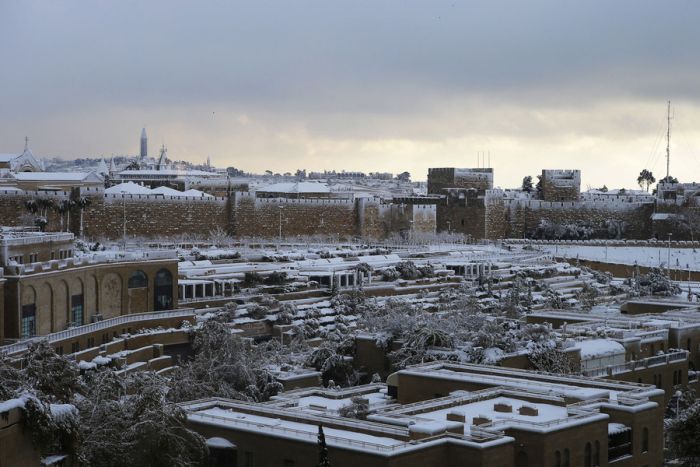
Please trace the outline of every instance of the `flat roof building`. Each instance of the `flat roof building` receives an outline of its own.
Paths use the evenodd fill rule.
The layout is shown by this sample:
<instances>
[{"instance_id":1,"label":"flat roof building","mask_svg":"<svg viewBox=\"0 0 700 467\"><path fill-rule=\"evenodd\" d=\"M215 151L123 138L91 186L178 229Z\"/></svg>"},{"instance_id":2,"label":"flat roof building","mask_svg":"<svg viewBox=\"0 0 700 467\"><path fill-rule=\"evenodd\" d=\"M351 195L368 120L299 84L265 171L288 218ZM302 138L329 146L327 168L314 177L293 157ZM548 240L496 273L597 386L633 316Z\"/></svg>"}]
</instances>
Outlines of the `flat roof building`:
<instances>
[{"instance_id":1,"label":"flat roof building","mask_svg":"<svg viewBox=\"0 0 700 467\"><path fill-rule=\"evenodd\" d=\"M397 465L446 466L622 466L661 465L663 457L663 392L649 385L555 375L481 365L431 363L407 368L389 376L386 384L374 384L343 389L306 389L282 393L266 403L249 403L219 399L210 399L183 404L190 426L208 439L212 454L227 459L233 465L314 465L318 457L317 437L319 426L323 427L332 466L392 466Z\"/></svg>"}]
</instances>

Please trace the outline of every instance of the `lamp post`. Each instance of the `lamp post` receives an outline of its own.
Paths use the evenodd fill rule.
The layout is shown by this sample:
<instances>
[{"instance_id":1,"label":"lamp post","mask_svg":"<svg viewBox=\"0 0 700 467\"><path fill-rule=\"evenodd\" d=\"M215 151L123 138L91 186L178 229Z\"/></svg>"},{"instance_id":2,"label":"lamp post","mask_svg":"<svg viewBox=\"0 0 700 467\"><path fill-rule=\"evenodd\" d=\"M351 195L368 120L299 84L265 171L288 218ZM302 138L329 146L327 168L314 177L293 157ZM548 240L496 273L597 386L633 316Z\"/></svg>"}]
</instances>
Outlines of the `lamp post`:
<instances>
[{"instance_id":1,"label":"lamp post","mask_svg":"<svg viewBox=\"0 0 700 467\"><path fill-rule=\"evenodd\" d=\"M279 242L281 245L282 241L282 213L284 208L285 207L281 205L277 207L279 208Z\"/></svg>"},{"instance_id":2,"label":"lamp post","mask_svg":"<svg viewBox=\"0 0 700 467\"><path fill-rule=\"evenodd\" d=\"M667 260L667 272L670 279L670 274L671 254L671 241L672 233L669 233L668 236Z\"/></svg>"},{"instance_id":3,"label":"lamp post","mask_svg":"<svg viewBox=\"0 0 700 467\"><path fill-rule=\"evenodd\" d=\"M126 218L125 197L127 192L123 190L121 191L123 203L123 247L126 252Z\"/></svg>"}]
</instances>

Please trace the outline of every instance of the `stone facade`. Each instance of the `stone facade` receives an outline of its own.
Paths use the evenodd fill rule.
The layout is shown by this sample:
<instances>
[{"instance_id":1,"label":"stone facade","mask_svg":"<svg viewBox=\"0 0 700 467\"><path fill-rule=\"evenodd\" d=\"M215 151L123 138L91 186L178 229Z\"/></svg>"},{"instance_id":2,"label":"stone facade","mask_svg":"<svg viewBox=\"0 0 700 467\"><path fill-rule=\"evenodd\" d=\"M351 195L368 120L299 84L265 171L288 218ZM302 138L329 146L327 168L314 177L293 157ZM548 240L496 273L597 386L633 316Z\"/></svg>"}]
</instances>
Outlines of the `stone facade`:
<instances>
[{"instance_id":1,"label":"stone facade","mask_svg":"<svg viewBox=\"0 0 700 467\"><path fill-rule=\"evenodd\" d=\"M78 312L82 324L90 323L94 316L104 319L112 318L120 315L176 308L177 304L177 259L134 261L88 264L71 264L72 260L44 263L46 267L36 268L32 271L24 271L14 275L6 269L3 319L0 340L27 337L27 331L23 327L23 319L31 315L34 319L33 328L29 335L44 335L63 330L74 323ZM163 273L171 279L166 301L170 306L163 307L158 301L156 277L164 277ZM135 273L141 273L138 280L134 280Z\"/></svg>"},{"instance_id":2,"label":"stone facade","mask_svg":"<svg viewBox=\"0 0 700 467\"><path fill-rule=\"evenodd\" d=\"M441 232L456 233L460 233L471 236L474 239L479 239L486 238L486 226L485 221L487 217L487 212L485 202L483 196L479 196L475 190L453 189L448 191L446 196L437 206L436 218L437 231Z\"/></svg>"},{"instance_id":3,"label":"stone facade","mask_svg":"<svg viewBox=\"0 0 700 467\"><path fill-rule=\"evenodd\" d=\"M0 412L0 466L21 466L40 465L41 459L40 454L33 444L31 434L23 427L24 409L17 407Z\"/></svg>"},{"instance_id":4,"label":"stone facade","mask_svg":"<svg viewBox=\"0 0 700 467\"><path fill-rule=\"evenodd\" d=\"M541 182L541 196L544 201L571 201L578 200L580 195L580 170L545 170L542 170L540 182Z\"/></svg>"},{"instance_id":5,"label":"stone facade","mask_svg":"<svg viewBox=\"0 0 700 467\"><path fill-rule=\"evenodd\" d=\"M593 203L582 201L570 201L552 202L537 200L506 199L489 193L486 198L485 223L484 237L490 239L531 237L543 220L555 224L577 224L584 223L598 229L606 230L612 238L644 239L650 237L652 233L650 219L653 209L653 203L628 203L624 205L618 205L614 203Z\"/></svg>"},{"instance_id":6,"label":"stone facade","mask_svg":"<svg viewBox=\"0 0 700 467\"><path fill-rule=\"evenodd\" d=\"M94 198L83 214L84 235L89 238L103 238L118 239L122 237L124 221L126 217L126 236L147 238L157 236L198 235L206 235L211 231L218 229L229 230L229 204L227 198L160 197L152 195L107 195L100 198Z\"/></svg>"},{"instance_id":7,"label":"stone facade","mask_svg":"<svg viewBox=\"0 0 700 467\"><path fill-rule=\"evenodd\" d=\"M233 201L233 222L231 231L234 235L244 237L277 237L281 234L283 238L307 235L336 235L342 238L351 237L359 234L357 227L358 219L355 201L343 199L313 199L257 198L254 194L246 193L235 193Z\"/></svg>"},{"instance_id":8,"label":"stone facade","mask_svg":"<svg viewBox=\"0 0 700 467\"><path fill-rule=\"evenodd\" d=\"M428 174L428 194L443 194L445 189L452 188L474 189L481 193L489 189L493 188L493 168L430 168Z\"/></svg>"}]
</instances>

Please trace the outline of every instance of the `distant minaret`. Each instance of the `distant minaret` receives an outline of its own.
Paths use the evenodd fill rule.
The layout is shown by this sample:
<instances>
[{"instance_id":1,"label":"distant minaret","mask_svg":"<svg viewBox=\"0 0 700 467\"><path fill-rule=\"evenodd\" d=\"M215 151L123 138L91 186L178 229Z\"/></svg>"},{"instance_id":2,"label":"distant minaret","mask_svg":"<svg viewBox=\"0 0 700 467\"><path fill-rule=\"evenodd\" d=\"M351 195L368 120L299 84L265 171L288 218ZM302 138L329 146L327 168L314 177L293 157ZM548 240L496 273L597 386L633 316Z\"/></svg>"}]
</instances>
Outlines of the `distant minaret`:
<instances>
[{"instance_id":1,"label":"distant minaret","mask_svg":"<svg viewBox=\"0 0 700 467\"><path fill-rule=\"evenodd\" d=\"M140 140L140 159L146 159L148 155L147 152L147 136L145 128L145 126L142 130Z\"/></svg>"}]
</instances>

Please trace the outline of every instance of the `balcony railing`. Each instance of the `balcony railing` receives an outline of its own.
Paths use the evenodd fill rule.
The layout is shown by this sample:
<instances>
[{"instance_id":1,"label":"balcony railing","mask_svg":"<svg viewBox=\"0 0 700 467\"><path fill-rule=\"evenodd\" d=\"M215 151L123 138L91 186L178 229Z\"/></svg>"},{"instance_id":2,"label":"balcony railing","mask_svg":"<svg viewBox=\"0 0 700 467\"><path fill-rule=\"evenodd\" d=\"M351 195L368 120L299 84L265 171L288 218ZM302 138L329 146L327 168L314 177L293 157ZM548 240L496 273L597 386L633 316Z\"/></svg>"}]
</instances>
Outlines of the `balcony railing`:
<instances>
[{"instance_id":1,"label":"balcony railing","mask_svg":"<svg viewBox=\"0 0 700 467\"><path fill-rule=\"evenodd\" d=\"M157 312L132 314L125 315L81 326L76 327L43 336L32 337L10 345L0 347L0 352L9 355L27 350L30 345L44 340L51 343L69 339L74 337L125 324L167 318L174 318L192 316L194 313L192 309L185 309L183 310L177 310Z\"/></svg>"},{"instance_id":2,"label":"balcony railing","mask_svg":"<svg viewBox=\"0 0 700 467\"><path fill-rule=\"evenodd\" d=\"M689 352L685 350L677 350L665 354L639 360L635 360L616 365L612 365L604 367L584 371L582 375L590 377L611 376L626 372L658 365L687 360Z\"/></svg>"}]
</instances>

